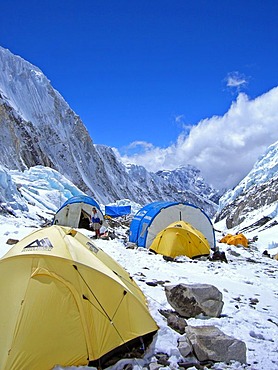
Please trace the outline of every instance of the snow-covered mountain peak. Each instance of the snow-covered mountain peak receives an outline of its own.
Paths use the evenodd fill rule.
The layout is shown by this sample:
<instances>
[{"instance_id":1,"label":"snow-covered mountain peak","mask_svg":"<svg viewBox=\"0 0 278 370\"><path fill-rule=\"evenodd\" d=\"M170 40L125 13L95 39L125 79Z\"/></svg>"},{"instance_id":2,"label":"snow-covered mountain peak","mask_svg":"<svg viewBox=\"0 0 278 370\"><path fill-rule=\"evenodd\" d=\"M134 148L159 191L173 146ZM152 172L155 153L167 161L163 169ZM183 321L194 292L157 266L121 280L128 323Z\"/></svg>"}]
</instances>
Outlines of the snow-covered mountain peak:
<instances>
[{"instance_id":1,"label":"snow-covered mountain peak","mask_svg":"<svg viewBox=\"0 0 278 370\"><path fill-rule=\"evenodd\" d=\"M248 191L252 186L258 186L265 183L278 176L278 141L271 145L266 151L257 161L254 165L252 169L247 175L234 189L229 191L220 199L220 203L219 206L221 210L225 205L235 200L239 196L243 193Z\"/></svg>"},{"instance_id":2,"label":"snow-covered mountain peak","mask_svg":"<svg viewBox=\"0 0 278 370\"><path fill-rule=\"evenodd\" d=\"M53 110L54 102L54 94L45 94L45 89L53 90L49 81L39 68L26 61L20 57L12 54L9 50L0 47L0 92L3 100L15 110L25 121L29 121L35 124L41 123L40 118L43 116L50 121L52 117L47 115Z\"/></svg>"},{"instance_id":3,"label":"snow-covered mountain peak","mask_svg":"<svg viewBox=\"0 0 278 370\"><path fill-rule=\"evenodd\" d=\"M236 227L241 228L249 222L248 227L252 226L252 213L256 212L261 214L261 220L251 227L255 228L259 226L273 227L273 220L276 216L278 201L278 141L268 148L265 154L259 158L249 173L234 189L228 192L220 199L218 211L216 217L217 222L226 218L226 225L229 229Z\"/></svg>"}]
</instances>

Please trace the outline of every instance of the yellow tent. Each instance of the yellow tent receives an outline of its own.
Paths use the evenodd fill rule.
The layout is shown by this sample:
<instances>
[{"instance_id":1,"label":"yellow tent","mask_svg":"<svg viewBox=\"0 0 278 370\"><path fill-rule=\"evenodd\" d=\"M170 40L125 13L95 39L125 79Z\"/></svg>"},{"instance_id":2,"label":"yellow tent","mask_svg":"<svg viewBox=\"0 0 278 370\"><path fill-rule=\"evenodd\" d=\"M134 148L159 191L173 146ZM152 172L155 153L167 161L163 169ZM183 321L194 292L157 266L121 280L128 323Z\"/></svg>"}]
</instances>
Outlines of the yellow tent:
<instances>
[{"instance_id":1,"label":"yellow tent","mask_svg":"<svg viewBox=\"0 0 278 370\"><path fill-rule=\"evenodd\" d=\"M150 247L150 249L157 253L173 258L180 255L184 255L191 258L203 255L210 255L210 247L208 241L200 231L196 229L190 224L181 220L176 222L172 223L164 229L158 233Z\"/></svg>"},{"instance_id":2,"label":"yellow tent","mask_svg":"<svg viewBox=\"0 0 278 370\"><path fill-rule=\"evenodd\" d=\"M94 244L89 238L69 227L51 226L51 227L37 230L21 240L0 260L0 370L28 370L50 370L56 365L65 366L76 366L94 364L95 359L101 365L116 348L128 346L128 342L144 336L152 337L158 328L150 314L143 294L137 285L123 268Z\"/></svg>"},{"instance_id":3,"label":"yellow tent","mask_svg":"<svg viewBox=\"0 0 278 370\"><path fill-rule=\"evenodd\" d=\"M241 232L240 234L232 235L233 234L228 234L220 240L220 243L225 243L231 245L235 245L235 246L239 245L243 245L244 247L248 247L248 240Z\"/></svg>"}]
</instances>

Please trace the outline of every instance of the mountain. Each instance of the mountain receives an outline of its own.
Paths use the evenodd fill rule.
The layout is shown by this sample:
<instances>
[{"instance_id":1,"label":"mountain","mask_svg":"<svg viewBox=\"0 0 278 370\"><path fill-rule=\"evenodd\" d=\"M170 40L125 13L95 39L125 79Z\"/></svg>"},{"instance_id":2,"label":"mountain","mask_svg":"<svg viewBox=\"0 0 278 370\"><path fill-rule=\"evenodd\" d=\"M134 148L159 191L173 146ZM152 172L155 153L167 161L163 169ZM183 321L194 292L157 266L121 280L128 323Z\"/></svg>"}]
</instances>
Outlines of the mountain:
<instances>
[{"instance_id":1,"label":"mountain","mask_svg":"<svg viewBox=\"0 0 278 370\"><path fill-rule=\"evenodd\" d=\"M211 188L206 194L201 192L208 188L197 169L194 171L190 168L173 171L167 175L150 173L142 167L133 165L126 168L118 158L111 148L94 144L80 118L70 107L60 94L52 87L50 82L38 67L13 54L0 46L0 123L1 127L0 158L0 163L8 169L24 171L34 166L40 165L54 169L63 175L85 193L92 196L99 202L104 204L120 199L127 198L135 201L143 205L156 200L191 201L196 205L202 207L210 216L215 213L217 206L213 197ZM184 185L181 179L185 179Z\"/></svg>"},{"instance_id":2,"label":"mountain","mask_svg":"<svg viewBox=\"0 0 278 370\"><path fill-rule=\"evenodd\" d=\"M209 185L206 182L202 176L200 170L195 167L196 166L188 165L186 166L180 167L172 171L166 170L156 172L157 175L166 180L170 182L181 192L185 189L187 190L187 195L189 203L191 197L193 204L196 197L204 198L218 204L220 197L222 194L218 191L217 191Z\"/></svg>"},{"instance_id":3,"label":"mountain","mask_svg":"<svg viewBox=\"0 0 278 370\"><path fill-rule=\"evenodd\" d=\"M216 223L226 218L226 225L228 229L245 224L248 229L255 228L260 226L269 227L273 226L273 218L278 214L278 141L269 147L263 156L260 157L250 172L234 189L229 191L220 199L219 210L216 216ZM260 210L261 218L254 223L252 221L252 212Z\"/></svg>"},{"instance_id":4,"label":"mountain","mask_svg":"<svg viewBox=\"0 0 278 370\"><path fill-rule=\"evenodd\" d=\"M113 227L114 237L110 240L99 239L90 241L97 247L101 249L126 269L145 295L151 315L158 324L159 329L151 346L147 348L143 358L139 358L135 361L127 355L122 357L114 366L110 366L107 370L129 369L186 369L259 370L277 369L278 363L277 354L278 326L277 303L277 280L278 276L277 261L262 253L266 250L272 257L278 253L278 243L272 243L275 238L275 228L263 230L258 240L247 248L217 242L217 247L226 254L228 264L219 260L201 259L192 260L183 255L173 261L165 260L162 255L151 253L148 249L142 248L131 249L126 242L127 230L125 223L117 222ZM42 166L36 166L22 172L18 170L6 170L0 166L0 197L2 206L3 196L7 200L6 207L10 210L10 214L2 214L0 209L0 258L9 251L13 243L32 233L44 225L44 220L53 220L53 213L65 199L81 191L55 170ZM216 364L211 361L199 363L189 349L182 332L185 326L211 326L216 327L229 336L242 341L246 344L247 363L241 364L237 361L225 362L218 357ZM217 318L200 315L186 319L177 314L168 301L165 291L166 286L197 284L211 284L222 293L224 305L221 315ZM72 366L56 365L52 370L96 370L96 368L72 364ZM55 334L50 331L47 337L43 336L41 340L55 343ZM210 352L215 342L219 346L219 337L215 339L203 341L208 343ZM217 354L231 353L228 347L231 339ZM253 231L245 233L249 240L253 238ZM14 289L22 284L15 279L13 283ZM2 277L4 285L7 280L4 269ZM78 229L92 237L92 232ZM216 232L216 241L222 236ZM16 368L24 368L23 362ZM84 286L87 292L87 287L81 284L81 292ZM38 358L37 368L41 369ZM133 210L137 205L131 204Z\"/></svg>"}]
</instances>

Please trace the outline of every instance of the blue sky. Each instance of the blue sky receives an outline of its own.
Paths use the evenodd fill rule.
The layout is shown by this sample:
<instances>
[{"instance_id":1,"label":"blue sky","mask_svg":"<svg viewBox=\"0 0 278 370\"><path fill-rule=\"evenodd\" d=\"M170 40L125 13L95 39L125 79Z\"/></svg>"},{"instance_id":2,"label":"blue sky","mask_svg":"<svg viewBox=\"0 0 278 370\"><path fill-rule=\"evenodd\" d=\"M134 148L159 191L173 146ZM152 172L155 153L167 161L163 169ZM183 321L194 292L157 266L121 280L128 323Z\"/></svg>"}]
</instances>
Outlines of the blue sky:
<instances>
[{"instance_id":1,"label":"blue sky","mask_svg":"<svg viewBox=\"0 0 278 370\"><path fill-rule=\"evenodd\" d=\"M200 121L209 120L214 116L224 117L241 92L246 93L250 102L278 85L278 1L274 0L187 0L43 0L5 0L1 2L0 25L0 45L39 67L82 120L89 131L94 142L116 147L122 155L126 154L130 157L135 153L154 153L152 149L168 151L191 132L193 126L198 126ZM142 164L146 165L142 156Z\"/></svg>"}]
</instances>

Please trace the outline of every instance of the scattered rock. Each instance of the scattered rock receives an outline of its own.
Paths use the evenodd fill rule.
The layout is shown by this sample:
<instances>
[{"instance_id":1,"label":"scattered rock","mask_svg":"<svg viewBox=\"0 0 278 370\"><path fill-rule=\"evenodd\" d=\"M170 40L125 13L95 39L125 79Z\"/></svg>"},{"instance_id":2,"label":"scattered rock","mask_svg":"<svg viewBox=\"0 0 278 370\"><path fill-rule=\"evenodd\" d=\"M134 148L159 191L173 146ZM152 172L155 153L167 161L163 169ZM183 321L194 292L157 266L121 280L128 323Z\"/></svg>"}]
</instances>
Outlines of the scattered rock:
<instances>
[{"instance_id":1,"label":"scattered rock","mask_svg":"<svg viewBox=\"0 0 278 370\"><path fill-rule=\"evenodd\" d=\"M163 316L167 318L167 325L173 329L174 330L181 334L184 334L185 330L184 330L187 325L187 323L184 318L180 317L177 313L177 312L169 310L159 310L159 311Z\"/></svg>"},{"instance_id":2,"label":"scattered rock","mask_svg":"<svg viewBox=\"0 0 278 370\"><path fill-rule=\"evenodd\" d=\"M136 249L136 247L137 247L135 243L129 242L127 242L126 245L126 249Z\"/></svg>"},{"instance_id":3,"label":"scattered rock","mask_svg":"<svg viewBox=\"0 0 278 370\"><path fill-rule=\"evenodd\" d=\"M236 339L225 334L221 330L214 326L200 326L196 327L188 326L185 329L185 334L192 346L195 354L198 360L201 361L228 362L233 360L242 363L246 363L246 346L244 342Z\"/></svg>"},{"instance_id":4,"label":"scattered rock","mask_svg":"<svg viewBox=\"0 0 278 370\"><path fill-rule=\"evenodd\" d=\"M270 318L266 320L270 322L271 322L277 326L278 326L278 323L277 323Z\"/></svg>"},{"instance_id":5,"label":"scattered rock","mask_svg":"<svg viewBox=\"0 0 278 370\"><path fill-rule=\"evenodd\" d=\"M226 252L220 252L219 249L216 249L213 254L209 259L211 261L218 261L218 260L222 262L228 263L225 253Z\"/></svg>"},{"instance_id":6,"label":"scattered rock","mask_svg":"<svg viewBox=\"0 0 278 370\"><path fill-rule=\"evenodd\" d=\"M240 257L240 253L237 252L231 249L230 248L229 252L232 256L236 257Z\"/></svg>"},{"instance_id":7,"label":"scattered rock","mask_svg":"<svg viewBox=\"0 0 278 370\"><path fill-rule=\"evenodd\" d=\"M170 365L170 362L168 361L169 357L167 354L163 353L157 353L158 354L155 354L156 359L157 357L157 363L161 365L166 366Z\"/></svg>"},{"instance_id":8,"label":"scattered rock","mask_svg":"<svg viewBox=\"0 0 278 370\"><path fill-rule=\"evenodd\" d=\"M182 336L178 341L178 348L180 352L183 357L187 357L191 352L192 354L193 348L187 337L188 336Z\"/></svg>"},{"instance_id":9,"label":"scattered rock","mask_svg":"<svg viewBox=\"0 0 278 370\"><path fill-rule=\"evenodd\" d=\"M219 317L221 313L224 304L222 300L222 293L215 287L211 285L207 284L194 284L190 285L184 284L180 284L175 286L166 286L165 289L167 299L169 303L179 314L181 316L186 318L195 317L201 314L212 317Z\"/></svg>"},{"instance_id":10,"label":"scattered rock","mask_svg":"<svg viewBox=\"0 0 278 370\"><path fill-rule=\"evenodd\" d=\"M146 282L146 284L149 286L153 286L154 287L158 285L157 282L152 282L154 281L150 282Z\"/></svg>"},{"instance_id":11,"label":"scattered rock","mask_svg":"<svg viewBox=\"0 0 278 370\"><path fill-rule=\"evenodd\" d=\"M175 259L169 256L163 256L163 259L168 262L173 262L174 260Z\"/></svg>"},{"instance_id":12,"label":"scattered rock","mask_svg":"<svg viewBox=\"0 0 278 370\"><path fill-rule=\"evenodd\" d=\"M168 318L171 314L175 314L175 311L171 310L167 310L159 309L159 313L163 315L164 317Z\"/></svg>"},{"instance_id":13,"label":"scattered rock","mask_svg":"<svg viewBox=\"0 0 278 370\"><path fill-rule=\"evenodd\" d=\"M251 305L255 305L260 302L259 301L257 298L249 298L249 302L250 300L249 304Z\"/></svg>"},{"instance_id":14,"label":"scattered rock","mask_svg":"<svg viewBox=\"0 0 278 370\"><path fill-rule=\"evenodd\" d=\"M167 325L170 327L174 330L181 334L184 334L185 332L185 328L187 325L186 321L182 318L174 314L171 314L167 319Z\"/></svg>"},{"instance_id":15,"label":"scattered rock","mask_svg":"<svg viewBox=\"0 0 278 370\"><path fill-rule=\"evenodd\" d=\"M178 363L179 367L185 369L194 368L199 370L203 370L204 368L197 360L195 361L185 359L185 360Z\"/></svg>"},{"instance_id":16,"label":"scattered rock","mask_svg":"<svg viewBox=\"0 0 278 370\"><path fill-rule=\"evenodd\" d=\"M262 334L258 333L255 333L253 330L249 332L249 335L253 338L263 340L265 340L264 336Z\"/></svg>"},{"instance_id":17,"label":"scattered rock","mask_svg":"<svg viewBox=\"0 0 278 370\"><path fill-rule=\"evenodd\" d=\"M161 364L160 364L157 362L152 362L147 366L149 366L149 370L157 370L161 368Z\"/></svg>"},{"instance_id":18,"label":"scattered rock","mask_svg":"<svg viewBox=\"0 0 278 370\"><path fill-rule=\"evenodd\" d=\"M11 239L11 238L7 240L6 243L6 244L11 245L17 244L16 243L20 240L15 239Z\"/></svg>"},{"instance_id":19,"label":"scattered rock","mask_svg":"<svg viewBox=\"0 0 278 370\"><path fill-rule=\"evenodd\" d=\"M263 256L271 258L271 256L268 252L267 250L264 250L262 254Z\"/></svg>"}]
</instances>

